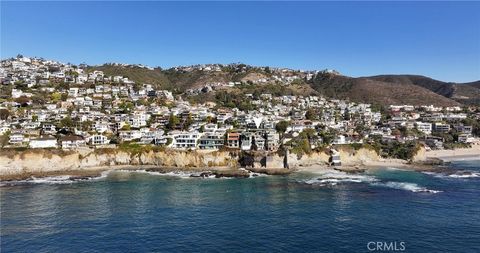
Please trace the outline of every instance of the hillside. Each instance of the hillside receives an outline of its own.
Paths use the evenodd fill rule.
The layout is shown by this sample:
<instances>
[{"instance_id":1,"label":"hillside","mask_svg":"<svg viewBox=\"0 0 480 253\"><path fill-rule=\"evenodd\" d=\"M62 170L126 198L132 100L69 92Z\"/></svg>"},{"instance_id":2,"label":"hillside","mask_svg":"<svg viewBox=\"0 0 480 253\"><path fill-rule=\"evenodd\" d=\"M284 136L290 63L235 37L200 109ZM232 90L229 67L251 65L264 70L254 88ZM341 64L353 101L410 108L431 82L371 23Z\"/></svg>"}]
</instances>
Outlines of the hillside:
<instances>
[{"instance_id":1,"label":"hillside","mask_svg":"<svg viewBox=\"0 0 480 253\"><path fill-rule=\"evenodd\" d=\"M469 83L455 83L445 82L437 80L423 76L413 75L382 75L378 76L368 77L368 78L375 80L392 83L398 85L414 85L422 87L434 92L438 94L464 104L480 104L480 81Z\"/></svg>"},{"instance_id":2,"label":"hillside","mask_svg":"<svg viewBox=\"0 0 480 253\"><path fill-rule=\"evenodd\" d=\"M127 77L137 83L148 83L159 89L165 89L174 90L180 93L190 89L199 88L212 83L227 83L231 81L247 81L253 78L265 77L257 68L250 68L244 72L240 72L226 68L220 71L205 71L194 68L187 70L173 68L164 70L159 68L150 69L133 65L126 66L109 64L105 64L100 66L90 66L87 68L87 72L92 72L95 70L103 71L107 76L122 76Z\"/></svg>"},{"instance_id":3,"label":"hillside","mask_svg":"<svg viewBox=\"0 0 480 253\"><path fill-rule=\"evenodd\" d=\"M426 88L418 86L408 82L396 83L386 81L377 80L370 78L353 78L344 76L328 74L317 74L310 83L313 88L326 96L344 99L349 97L352 101L386 105L393 104L431 105L444 106L452 106L459 105L459 103L447 97L438 94Z\"/></svg>"},{"instance_id":4,"label":"hillside","mask_svg":"<svg viewBox=\"0 0 480 253\"><path fill-rule=\"evenodd\" d=\"M262 83L252 84L257 80L271 77L273 72L268 68L254 67L242 64L232 65L215 65L218 69L214 71L207 71L197 67L183 67L164 70L160 68L151 69L132 65L128 66L105 64L105 65L88 67L86 71L100 70L110 76L119 75L127 77L137 83L147 83L152 84L159 89L166 89L181 93L191 89L196 89L212 83L245 82L251 85L247 88L243 87L225 90L236 95L257 92L272 93L285 92L289 94L322 94L328 97L345 99L349 99L353 101L387 105L392 104L432 105L443 106L455 106L463 104L480 104L480 81L462 84L444 82L423 76L413 75L383 75L367 77L354 78L333 73L318 72L310 81L305 81L305 73L291 70L290 75L299 75L302 79L298 79L292 87L285 89L278 89L279 82L269 80L268 85ZM204 95L203 99L214 98L214 94ZM283 74L276 71L276 75Z\"/></svg>"},{"instance_id":5,"label":"hillside","mask_svg":"<svg viewBox=\"0 0 480 253\"><path fill-rule=\"evenodd\" d=\"M158 88L167 89L171 89L174 87L168 78L163 72L163 70L156 68L152 70L150 69L134 66L124 66L108 64L106 64L99 66L93 66L87 67L86 72L92 72L95 70L103 71L105 75L110 76L122 76L127 77L137 83L146 83L154 85Z\"/></svg>"}]
</instances>

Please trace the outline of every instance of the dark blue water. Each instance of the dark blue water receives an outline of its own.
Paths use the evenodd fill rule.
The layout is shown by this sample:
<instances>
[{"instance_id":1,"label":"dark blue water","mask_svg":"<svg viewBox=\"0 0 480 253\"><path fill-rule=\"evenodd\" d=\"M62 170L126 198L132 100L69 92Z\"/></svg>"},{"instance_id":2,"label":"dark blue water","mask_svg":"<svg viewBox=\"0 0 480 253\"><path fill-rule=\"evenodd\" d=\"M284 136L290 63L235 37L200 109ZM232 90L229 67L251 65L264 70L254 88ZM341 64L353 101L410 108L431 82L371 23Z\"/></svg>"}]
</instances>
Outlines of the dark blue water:
<instances>
[{"instance_id":1,"label":"dark blue water","mask_svg":"<svg viewBox=\"0 0 480 253\"><path fill-rule=\"evenodd\" d=\"M318 174L298 174L287 176L267 176L245 179L199 179L154 175L143 173L111 172L105 179L64 184L60 181L52 183L32 183L1 187L1 252L179 252L273 252L372 252L367 247L369 242L396 242L399 250L400 241L404 243L405 252L480 252L480 161L453 162L454 171L428 174L416 172L388 169L371 171L364 175L352 176L337 172Z\"/></svg>"}]
</instances>

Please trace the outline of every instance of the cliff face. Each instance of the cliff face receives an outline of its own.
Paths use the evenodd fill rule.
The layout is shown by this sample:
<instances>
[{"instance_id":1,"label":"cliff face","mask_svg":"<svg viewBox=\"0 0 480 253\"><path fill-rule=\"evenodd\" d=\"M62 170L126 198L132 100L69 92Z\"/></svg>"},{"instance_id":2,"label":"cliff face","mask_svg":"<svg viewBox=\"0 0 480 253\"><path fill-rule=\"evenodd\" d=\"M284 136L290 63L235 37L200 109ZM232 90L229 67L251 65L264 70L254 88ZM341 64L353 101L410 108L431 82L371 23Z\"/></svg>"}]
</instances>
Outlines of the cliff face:
<instances>
[{"instance_id":1,"label":"cliff face","mask_svg":"<svg viewBox=\"0 0 480 253\"><path fill-rule=\"evenodd\" d=\"M427 160L426 151L425 147L422 146L412 158L412 162L416 163L423 162Z\"/></svg>"},{"instance_id":2,"label":"cliff face","mask_svg":"<svg viewBox=\"0 0 480 253\"><path fill-rule=\"evenodd\" d=\"M379 155L373 150L365 148L361 148L355 151L353 148L338 149L338 151L340 154L342 165L350 166L359 165L365 165L371 162L375 162L381 159ZM289 168L307 167L314 166L324 166L329 164L330 155L324 152L312 152L314 153L306 154L300 156L290 153L287 158ZM278 168L283 166L284 157L276 155L270 158L271 162L267 162L267 168Z\"/></svg>"},{"instance_id":3,"label":"cliff face","mask_svg":"<svg viewBox=\"0 0 480 253\"><path fill-rule=\"evenodd\" d=\"M375 162L380 160L381 158L380 157L374 150L365 148L362 148L357 150L351 149L341 149L339 150L340 154L340 158L342 163L342 165L352 166L357 165L365 165L369 163L370 162Z\"/></svg>"},{"instance_id":4,"label":"cliff face","mask_svg":"<svg viewBox=\"0 0 480 253\"><path fill-rule=\"evenodd\" d=\"M39 174L53 172L84 171L97 170L101 167L121 165L148 165L162 167L167 167L191 170L198 170L208 168L234 168L239 167L239 158L236 153L220 151L211 152L167 150L159 152L152 151L137 153L126 152L121 150L103 150L101 149L94 151L88 149L73 151L69 151L41 149L37 150L13 151L0 150L0 178L4 178L15 175ZM372 150L363 148L358 150L348 149L339 149L341 160L343 165L363 165L372 161L377 161L381 158ZM323 152L317 152L306 155L300 157L295 154L289 154L286 160L289 168L294 169L299 167L318 166L327 165L331 156ZM284 167L285 163L285 157L275 154L265 158L264 166L260 163L255 162L255 168L265 167L267 169L279 169Z\"/></svg>"},{"instance_id":5,"label":"cliff face","mask_svg":"<svg viewBox=\"0 0 480 253\"><path fill-rule=\"evenodd\" d=\"M191 168L222 167L235 167L237 164L237 159L228 152L201 152L173 151L155 152L151 151L145 153L133 154L118 150L105 152L80 151L72 152L54 152L50 150L26 150L28 151L17 152L13 154L4 154L0 153L0 176L16 175L30 173L40 173L60 171L85 170L95 170L103 166L126 165L152 165L166 167Z\"/></svg>"}]
</instances>

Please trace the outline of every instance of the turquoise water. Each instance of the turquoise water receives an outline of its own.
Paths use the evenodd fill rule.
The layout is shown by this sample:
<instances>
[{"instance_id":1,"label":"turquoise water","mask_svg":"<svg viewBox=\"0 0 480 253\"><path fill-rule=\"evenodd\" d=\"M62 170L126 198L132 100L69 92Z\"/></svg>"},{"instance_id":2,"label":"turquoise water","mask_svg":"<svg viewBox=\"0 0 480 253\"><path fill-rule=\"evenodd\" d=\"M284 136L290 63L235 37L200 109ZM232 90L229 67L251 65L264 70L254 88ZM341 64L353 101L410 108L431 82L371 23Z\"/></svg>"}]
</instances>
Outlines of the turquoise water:
<instances>
[{"instance_id":1,"label":"turquoise water","mask_svg":"<svg viewBox=\"0 0 480 253\"><path fill-rule=\"evenodd\" d=\"M1 252L199 252L379 252L368 250L369 242L404 242L405 252L480 252L480 161L460 161L450 164L451 169L436 173L424 173L391 169L381 169L358 175L349 175L338 172L315 174L306 173L287 176L262 176L245 179L204 179L152 174L140 172L113 172L102 178L80 182L72 182L63 178L52 178L30 182L18 182L1 186Z\"/></svg>"}]
</instances>

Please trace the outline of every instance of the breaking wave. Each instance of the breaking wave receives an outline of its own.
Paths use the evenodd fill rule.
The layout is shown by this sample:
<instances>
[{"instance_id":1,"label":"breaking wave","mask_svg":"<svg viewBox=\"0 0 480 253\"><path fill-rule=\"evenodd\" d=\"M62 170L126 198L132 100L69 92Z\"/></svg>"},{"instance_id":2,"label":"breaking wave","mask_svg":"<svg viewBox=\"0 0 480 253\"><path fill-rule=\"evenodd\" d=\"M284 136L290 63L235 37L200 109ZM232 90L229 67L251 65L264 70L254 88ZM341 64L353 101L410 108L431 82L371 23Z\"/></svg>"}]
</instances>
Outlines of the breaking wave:
<instances>
[{"instance_id":1,"label":"breaking wave","mask_svg":"<svg viewBox=\"0 0 480 253\"><path fill-rule=\"evenodd\" d=\"M342 184L355 183L365 183L374 186L386 187L394 189L403 190L414 192L436 193L443 192L441 191L428 189L425 187L420 186L414 183L404 182L387 181L383 181L371 175L359 174L349 174L344 172L334 171L330 171L323 173L321 173L319 177L314 178L300 181L302 183L310 185L321 186L333 186Z\"/></svg>"},{"instance_id":2,"label":"breaking wave","mask_svg":"<svg viewBox=\"0 0 480 253\"><path fill-rule=\"evenodd\" d=\"M108 171L104 171L98 176L79 176L67 175L59 176L37 177L32 177L25 180L20 180L4 181L0 182L0 186L11 186L15 185L34 184L71 184L80 182L101 180L107 177L111 171L109 169Z\"/></svg>"},{"instance_id":3,"label":"breaking wave","mask_svg":"<svg viewBox=\"0 0 480 253\"><path fill-rule=\"evenodd\" d=\"M313 185L318 185L322 186L327 185L335 185L345 183L353 183L372 182L379 181L374 177L369 175L357 174L348 174L344 172L336 171L327 171L329 172L320 173L319 177L317 178L302 181L302 183Z\"/></svg>"},{"instance_id":4,"label":"breaking wave","mask_svg":"<svg viewBox=\"0 0 480 253\"><path fill-rule=\"evenodd\" d=\"M470 171L457 171L453 173L445 172L422 172L425 174L433 176L439 178L458 178L462 179L475 178L479 178L480 176L480 172Z\"/></svg>"},{"instance_id":5,"label":"breaking wave","mask_svg":"<svg viewBox=\"0 0 480 253\"><path fill-rule=\"evenodd\" d=\"M168 176L184 178L190 178L191 176L197 174L195 173L191 173L178 171L172 172L164 172L166 173L154 171L148 171L143 169L141 170L116 170L113 172L126 173L138 173L151 175L158 176Z\"/></svg>"},{"instance_id":6,"label":"breaking wave","mask_svg":"<svg viewBox=\"0 0 480 253\"><path fill-rule=\"evenodd\" d=\"M393 182L389 181L391 182L381 182L373 183L372 185L378 186L387 187L395 189L404 190L414 192L438 193L443 191L427 189L426 187L422 187L414 183L400 182Z\"/></svg>"}]
</instances>

